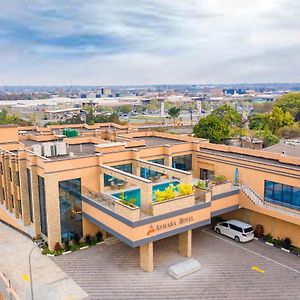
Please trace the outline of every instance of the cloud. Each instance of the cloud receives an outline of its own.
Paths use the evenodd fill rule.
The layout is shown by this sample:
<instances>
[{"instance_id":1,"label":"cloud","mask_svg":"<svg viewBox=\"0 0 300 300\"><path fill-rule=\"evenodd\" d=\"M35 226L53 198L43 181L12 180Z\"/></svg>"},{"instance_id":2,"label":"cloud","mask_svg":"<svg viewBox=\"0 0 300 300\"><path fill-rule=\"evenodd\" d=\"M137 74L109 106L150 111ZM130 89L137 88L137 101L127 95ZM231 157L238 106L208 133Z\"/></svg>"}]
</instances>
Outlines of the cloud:
<instances>
[{"instance_id":1,"label":"cloud","mask_svg":"<svg viewBox=\"0 0 300 300\"><path fill-rule=\"evenodd\" d=\"M246 82L299 81L300 69L294 67L300 59L299 49L300 41L300 5L293 0L212 0L208 1L200 0L100 0L72 0L68 1L54 0L11 0L0 2L0 84L86 84L117 84L190 83Z\"/></svg>"}]
</instances>

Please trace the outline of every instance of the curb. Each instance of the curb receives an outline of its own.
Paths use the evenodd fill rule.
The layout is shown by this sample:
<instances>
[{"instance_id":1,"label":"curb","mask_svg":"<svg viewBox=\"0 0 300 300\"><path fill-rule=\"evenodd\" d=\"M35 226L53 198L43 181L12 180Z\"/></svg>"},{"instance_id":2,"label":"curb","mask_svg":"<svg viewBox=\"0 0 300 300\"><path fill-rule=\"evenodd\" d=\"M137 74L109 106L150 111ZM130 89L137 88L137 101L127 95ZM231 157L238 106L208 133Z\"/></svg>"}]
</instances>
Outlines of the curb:
<instances>
[{"instance_id":1,"label":"curb","mask_svg":"<svg viewBox=\"0 0 300 300\"><path fill-rule=\"evenodd\" d=\"M263 242L266 244L273 247L274 245L273 244L268 242Z\"/></svg>"},{"instance_id":2,"label":"curb","mask_svg":"<svg viewBox=\"0 0 300 300\"><path fill-rule=\"evenodd\" d=\"M88 246L83 246L85 247L81 247L80 250L88 249L90 247Z\"/></svg>"},{"instance_id":3,"label":"curb","mask_svg":"<svg viewBox=\"0 0 300 300\"><path fill-rule=\"evenodd\" d=\"M72 251L65 251L67 252L63 252L62 255L66 255L67 254L72 253Z\"/></svg>"}]
</instances>

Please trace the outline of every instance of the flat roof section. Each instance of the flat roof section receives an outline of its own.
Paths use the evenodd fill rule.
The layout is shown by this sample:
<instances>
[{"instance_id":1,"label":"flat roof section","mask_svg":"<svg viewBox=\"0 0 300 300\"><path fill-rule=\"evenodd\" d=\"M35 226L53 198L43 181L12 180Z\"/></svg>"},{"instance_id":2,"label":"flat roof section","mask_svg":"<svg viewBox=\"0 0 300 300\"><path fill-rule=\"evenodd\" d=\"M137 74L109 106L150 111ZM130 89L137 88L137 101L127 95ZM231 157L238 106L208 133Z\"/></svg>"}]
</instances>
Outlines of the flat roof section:
<instances>
[{"instance_id":1,"label":"flat roof section","mask_svg":"<svg viewBox=\"0 0 300 300\"><path fill-rule=\"evenodd\" d=\"M141 136L143 137L133 138L131 139L136 140L144 140L146 144L146 147L150 147L166 145L168 144L169 145L179 144L188 143L186 142L174 139L157 137L153 137Z\"/></svg>"},{"instance_id":2,"label":"flat roof section","mask_svg":"<svg viewBox=\"0 0 300 300\"><path fill-rule=\"evenodd\" d=\"M234 153L230 153L222 151L200 148L200 153L210 154L217 155L225 157L237 159L246 160L253 162L265 164L269 164L278 167L284 167L298 171L300 171L300 166L294 165L292 164L282 163L278 161L271 159L261 158L248 155Z\"/></svg>"},{"instance_id":3,"label":"flat roof section","mask_svg":"<svg viewBox=\"0 0 300 300\"><path fill-rule=\"evenodd\" d=\"M299 158L300 156L300 144L298 145L293 145L282 142L279 143L274 145L267 148L263 149L265 151L278 153L283 154L285 155Z\"/></svg>"},{"instance_id":4,"label":"flat roof section","mask_svg":"<svg viewBox=\"0 0 300 300\"><path fill-rule=\"evenodd\" d=\"M56 160L66 158L72 158L72 156L70 156L70 152L74 154L74 158L79 157L91 155L98 153L95 150L95 144L91 143L83 143L81 144L71 145L67 145L67 155L60 156L48 157L48 158L52 160ZM26 148L33 146L31 145L39 144L41 145L48 142L39 142L32 140L25 140L20 142L24 144ZM56 142L54 141L47 141L50 142Z\"/></svg>"}]
</instances>

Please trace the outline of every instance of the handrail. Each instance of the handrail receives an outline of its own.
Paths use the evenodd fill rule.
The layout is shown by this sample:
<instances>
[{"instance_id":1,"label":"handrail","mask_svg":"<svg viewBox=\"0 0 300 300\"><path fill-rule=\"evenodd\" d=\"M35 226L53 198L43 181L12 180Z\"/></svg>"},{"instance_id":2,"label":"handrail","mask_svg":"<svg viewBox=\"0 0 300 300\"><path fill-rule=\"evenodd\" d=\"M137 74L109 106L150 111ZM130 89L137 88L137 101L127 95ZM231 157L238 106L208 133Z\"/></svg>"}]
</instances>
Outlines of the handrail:
<instances>
[{"instance_id":1,"label":"handrail","mask_svg":"<svg viewBox=\"0 0 300 300\"><path fill-rule=\"evenodd\" d=\"M300 213L296 213L285 209L280 207L277 207L273 205L268 203L257 194L253 189L248 186L244 185L240 185L241 189L250 200L255 204L261 207L266 208L271 210L276 211L283 214L289 215L293 217L300 218Z\"/></svg>"}]
</instances>

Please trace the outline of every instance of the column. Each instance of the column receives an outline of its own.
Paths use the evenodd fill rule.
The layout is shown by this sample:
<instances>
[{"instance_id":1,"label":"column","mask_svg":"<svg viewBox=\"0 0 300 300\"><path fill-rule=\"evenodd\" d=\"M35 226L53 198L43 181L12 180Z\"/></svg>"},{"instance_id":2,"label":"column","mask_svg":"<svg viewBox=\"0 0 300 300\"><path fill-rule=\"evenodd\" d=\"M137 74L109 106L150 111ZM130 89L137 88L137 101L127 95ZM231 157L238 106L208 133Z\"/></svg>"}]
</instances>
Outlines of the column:
<instances>
[{"instance_id":1,"label":"column","mask_svg":"<svg viewBox=\"0 0 300 300\"><path fill-rule=\"evenodd\" d=\"M140 268L145 271L148 272L152 272L153 270L153 242L151 242L144 245L140 246Z\"/></svg>"},{"instance_id":2,"label":"column","mask_svg":"<svg viewBox=\"0 0 300 300\"><path fill-rule=\"evenodd\" d=\"M145 213L146 214L151 214L152 212L152 184L150 183L141 183L140 196L141 200L140 198L141 205L140 207L141 211Z\"/></svg>"},{"instance_id":3,"label":"column","mask_svg":"<svg viewBox=\"0 0 300 300\"><path fill-rule=\"evenodd\" d=\"M182 256L189 257L191 256L192 242L192 230L188 230L188 231L182 233L178 235L178 244L179 252Z\"/></svg>"},{"instance_id":4,"label":"column","mask_svg":"<svg viewBox=\"0 0 300 300\"><path fill-rule=\"evenodd\" d=\"M20 194L22 210L22 215L24 227L31 224L30 217L29 194L28 196L28 183L27 174L26 161L27 160L23 159L19 161L19 167L20 187Z\"/></svg>"},{"instance_id":5,"label":"column","mask_svg":"<svg viewBox=\"0 0 300 300\"><path fill-rule=\"evenodd\" d=\"M164 155L165 153L164 161L164 165L168 167L172 167L172 156L171 145L164 145Z\"/></svg>"},{"instance_id":6,"label":"column","mask_svg":"<svg viewBox=\"0 0 300 300\"><path fill-rule=\"evenodd\" d=\"M48 241L49 249L53 249L56 243L61 243L61 230L60 215L59 194L59 190L57 178L57 174L45 175L45 193L46 205L47 221L48 237Z\"/></svg>"},{"instance_id":7,"label":"column","mask_svg":"<svg viewBox=\"0 0 300 300\"><path fill-rule=\"evenodd\" d=\"M140 158L139 154L139 150L137 149L132 149L132 171L133 175L139 176L140 178L140 165L139 165L137 160Z\"/></svg>"},{"instance_id":8,"label":"column","mask_svg":"<svg viewBox=\"0 0 300 300\"><path fill-rule=\"evenodd\" d=\"M41 233L40 214L39 194L38 191L38 183L37 168L36 166L32 166L31 169L31 180L32 198L33 214L34 232L36 237L40 235Z\"/></svg>"}]
</instances>

